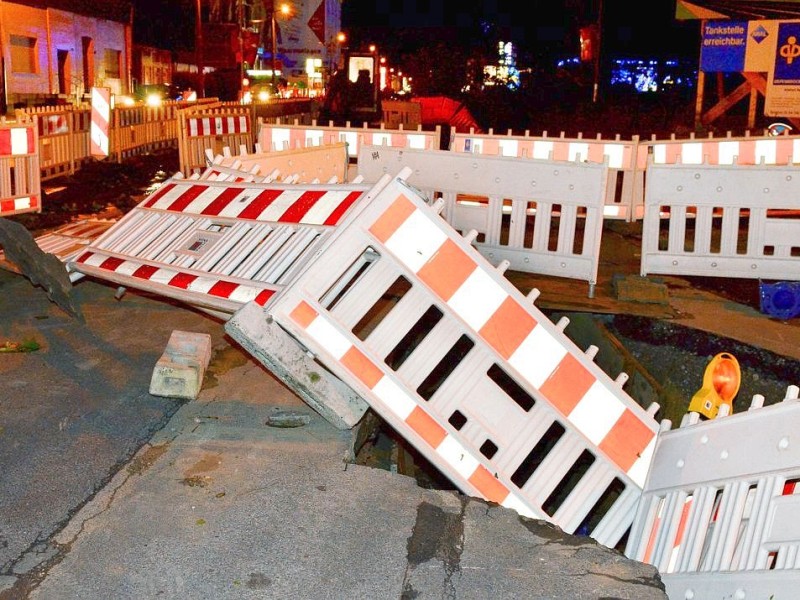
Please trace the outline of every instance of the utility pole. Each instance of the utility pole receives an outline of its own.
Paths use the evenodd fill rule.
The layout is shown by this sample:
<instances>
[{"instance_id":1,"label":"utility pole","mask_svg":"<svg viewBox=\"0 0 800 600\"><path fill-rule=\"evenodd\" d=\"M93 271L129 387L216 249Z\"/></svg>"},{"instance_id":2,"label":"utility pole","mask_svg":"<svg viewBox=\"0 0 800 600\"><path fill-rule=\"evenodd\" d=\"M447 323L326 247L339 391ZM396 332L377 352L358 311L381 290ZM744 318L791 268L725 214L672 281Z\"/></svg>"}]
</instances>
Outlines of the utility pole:
<instances>
[{"instance_id":1,"label":"utility pole","mask_svg":"<svg viewBox=\"0 0 800 600\"><path fill-rule=\"evenodd\" d=\"M205 98L204 77L203 53L202 18L202 0L196 0L195 47L195 55L198 73L197 81L198 89L198 98Z\"/></svg>"},{"instance_id":2,"label":"utility pole","mask_svg":"<svg viewBox=\"0 0 800 600\"><path fill-rule=\"evenodd\" d=\"M276 75L277 63L276 57L277 49L276 26L276 19L274 2L270 1L271 8L270 12L271 20L271 39L272 43L271 54L271 74L272 82L271 93L275 94L277 91Z\"/></svg>"},{"instance_id":3,"label":"utility pole","mask_svg":"<svg viewBox=\"0 0 800 600\"><path fill-rule=\"evenodd\" d=\"M594 80L592 100L593 103L597 103L599 96L600 64L600 57L602 50L602 39L603 35L602 28L603 0L598 0L597 29L597 46L594 57Z\"/></svg>"},{"instance_id":4,"label":"utility pole","mask_svg":"<svg viewBox=\"0 0 800 600\"><path fill-rule=\"evenodd\" d=\"M237 16L239 55L240 67L239 88L240 86L239 98L242 102L244 98L245 63L244 65L244 42L243 38L244 18L243 0L238 0L237 9Z\"/></svg>"}]
</instances>

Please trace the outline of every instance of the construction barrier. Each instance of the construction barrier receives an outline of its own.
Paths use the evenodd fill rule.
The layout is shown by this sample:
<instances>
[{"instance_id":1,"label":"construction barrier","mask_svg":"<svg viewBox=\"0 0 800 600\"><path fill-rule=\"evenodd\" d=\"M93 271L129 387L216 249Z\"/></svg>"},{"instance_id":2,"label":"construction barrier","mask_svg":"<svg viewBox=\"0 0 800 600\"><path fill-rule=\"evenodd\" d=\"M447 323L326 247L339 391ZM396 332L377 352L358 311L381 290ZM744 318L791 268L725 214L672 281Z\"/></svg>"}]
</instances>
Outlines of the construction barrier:
<instances>
[{"instance_id":1,"label":"construction barrier","mask_svg":"<svg viewBox=\"0 0 800 600\"><path fill-rule=\"evenodd\" d=\"M43 252L54 255L61 261L66 263L82 251L98 237L116 223L112 220L90 219L82 219L36 237L36 243ZM4 251L0 250L0 264L7 270L19 272L18 267L6 259Z\"/></svg>"},{"instance_id":2,"label":"construction barrier","mask_svg":"<svg viewBox=\"0 0 800 600\"><path fill-rule=\"evenodd\" d=\"M643 204L644 173L647 165L647 147L639 145L638 135L627 141L621 140L618 135L614 140L603 139L599 136L595 139L584 138L580 135L576 138L566 138L562 132L560 137L548 136L546 130L541 137L531 136L527 130L523 136L515 136L510 132L506 135L496 135L491 129L485 134L473 132L459 133L452 127L450 135L450 148L453 152L513 157L585 162L605 164L609 171L603 214L605 218L633 221L636 213L635 206Z\"/></svg>"},{"instance_id":3,"label":"construction barrier","mask_svg":"<svg viewBox=\"0 0 800 600\"><path fill-rule=\"evenodd\" d=\"M101 159L108 158L110 151L111 94L109 88L93 87L91 91L91 115L90 138L90 153L94 158Z\"/></svg>"},{"instance_id":4,"label":"construction barrier","mask_svg":"<svg viewBox=\"0 0 800 600\"><path fill-rule=\"evenodd\" d=\"M30 107L14 111L18 122L24 122L29 119L36 122L38 130L40 167L42 180L74 173L83 164L92 159L90 134L92 113L89 104L78 107L70 106ZM113 160L121 161L134 155L177 145L178 139L177 112L182 108L208 105L216 99L205 99L196 104L184 102L164 102L161 106L111 107L109 115L109 155Z\"/></svg>"},{"instance_id":5,"label":"construction barrier","mask_svg":"<svg viewBox=\"0 0 800 600\"><path fill-rule=\"evenodd\" d=\"M115 107L111 114L112 119L111 128L111 154L118 162L144 151L149 152L160 149L177 146L178 137L177 114L180 106L176 103L165 103L158 106L124 107Z\"/></svg>"},{"instance_id":6,"label":"construction barrier","mask_svg":"<svg viewBox=\"0 0 800 600\"><path fill-rule=\"evenodd\" d=\"M254 167L251 172L241 169L233 167L226 167L213 163L200 173L195 172L186 179L195 180L225 181L232 182L246 182L269 183L273 182L292 183L291 181L280 181L276 177L262 176L258 175L259 167ZM174 178L183 178L183 173L176 173Z\"/></svg>"},{"instance_id":7,"label":"construction barrier","mask_svg":"<svg viewBox=\"0 0 800 600\"><path fill-rule=\"evenodd\" d=\"M650 470L625 552L629 558L652 564L658 569L670 598L702 599L707 598L772 598L776 600L795 598L800 577L800 490L800 445L796 444L800 410L797 386L789 386L783 402L763 407L763 396L755 396L750 411L701 422L697 413L689 413L678 430L669 430L670 422L665 420L658 436Z\"/></svg>"},{"instance_id":8,"label":"construction barrier","mask_svg":"<svg viewBox=\"0 0 800 600\"><path fill-rule=\"evenodd\" d=\"M344 216L366 195L367 187L339 184L331 186L260 184L186 180L172 177L66 264L74 280L88 274L112 281L122 286L145 290L184 302L225 318L250 300L262 304L298 272Z\"/></svg>"},{"instance_id":9,"label":"construction barrier","mask_svg":"<svg viewBox=\"0 0 800 600\"><path fill-rule=\"evenodd\" d=\"M342 127L317 125L316 121L310 126L300 125L297 121L293 124L269 123L259 120L258 125L258 144L264 151L300 148L343 142L347 143L348 153L351 163L357 161L361 145L378 145L423 150L436 150L440 149L441 129L438 125L433 131L424 131L420 128L413 130L398 129L370 128L365 124L362 128L352 127L348 124ZM349 175L348 180L353 179Z\"/></svg>"},{"instance_id":10,"label":"construction barrier","mask_svg":"<svg viewBox=\"0 0 800 600\"><path fill-rule=\"evenodd\" d=\"M260 152L257 144L257 152L248 155L245 147L239 155L233 155L229 148L223 148L223 153L215 155L209 149L206 153L213 167L228 167L256 175L268 176L273 180L290 178L293 183L340 183L346 181L349 161L346 142L264 152Z\"/></svg>"},{"instance_id":11,"label":"construction barrier","mask_svg":"<svg viewBox=\"0 0 800 600\"><path fill-rule=\"evenodd\" d=\"M39 157L42 180L73 173L83 161L88 159L89 118L91 113L88 108L80 110L70 106L61 106L57 107L38 107L15 111L17 120L23 122L27 119L33 120L37 123ZM82 144L78 142L79 136L78 132L82 132L86 135ZM82 148L87 150L81 153Z\"/></svg>"},{"instance_id":12,"label":"construction barrier","mask_svg":"<svg viewBox=\"0 0 800 600\"><path fill-rule=\"evenodd\" d=\"M444 202L443 214L447 222L460 233L476 232L473 245L489 260L496 264L506 260L513 270L585 280L589 283L589 297L593 296L598 270L608 169L602 164L548 160L535 160L434 150L425 151L362 145L358 156L358 173L368 182L375 182L383 175L397 172L405 166L412 170L408 183L425 192L429 201L441 197Z\"/></svg>"},{"instance_id":13,"label":"construction barrier","mask_svg":"<svg viewBox=\"0 0 800 600\"><path fill-rule=\"evenodd\" d=\"M209 166L206 151L210 150L215 154L221 154L224 148L246 148L248 152L254 148L253 124L248 107L238 107L210 108L199 106L178 111L178 141L180 169L186 177L195 171L200 171Z\"/></svg>"},{"instance_id":14,"label":"construction barrier","mask_svg":"<svg viewBox=\"0 0 800 600\"><path fill-rule=\"evenodd\" d=\"M31 122L23 123L9 123L0 118L0 216L8 216L17 214L41 211L40 171L36 124Z\"/></svg>"},{"instance_id":15,"label":"construction barrier","mask_svg":"<svg viewBox=\"0 0 800 600\"><path fill-rule=\"evenodd\" d=\"M752 136L715 138L711 135L707 138L696 138L692 133L688 139L676 139L674 134L671 139L658 141L654 138L649 142L642 142L648 149L646 154L654 164L673 164L678 163L686 165L694 164L719 165L790 165L800 159L800 137L786 135L774 136L766 134L759 137ZM643 218L644 206L636 204L635 216L638 220Z\"/></svg>"},{"instance_id":16,"label":"construction barrier","mask_svg":"<svg viewBox=\"0 0 800 600\"><path fill-rule=\"evenodd\" d=\"M269 300L262 318L278 324L358 394L465 494L501 504L526 516L549 520L570 533L580 531L607 545L617 545L631 525L652 456L658 426L651 415L629 397L622 389L625 374L612 381L592 360L595 348L582 353L562 331L565 321L555 325L504 277L501 270L492 266L436 213L443 203L431 207L417 190L405 183L411 171L406 168L357 211L349 215L304 270Z\"/></svg>"},{"instance_id":17,"label":"construction barrier","mask_svg":"<svg viewBox=\"0 0 800 600\"><path fill-rule=\"evenodd\" d=\"M795 217L800 205L800 179L795 166L650 164L647 170L647 187L642 246L641 275L662 274L788 280L800 280L800 221Z\"/></svg>"},{"instance_id":18,"label":"construction barrier","mask_svg":"<svg viewBox=\"0 0 800 600\"><path fill-rule=\"evenodd\" d=\"M678 139L674 137L667 140L644 142L653 149L649 152L656 164L699 164L722 165L788 165L800 158L800 137L787 135L755 137L750 136L717 138L712 137L700 138L690 135L689 139Z\"/></svg>"}]
</instances>

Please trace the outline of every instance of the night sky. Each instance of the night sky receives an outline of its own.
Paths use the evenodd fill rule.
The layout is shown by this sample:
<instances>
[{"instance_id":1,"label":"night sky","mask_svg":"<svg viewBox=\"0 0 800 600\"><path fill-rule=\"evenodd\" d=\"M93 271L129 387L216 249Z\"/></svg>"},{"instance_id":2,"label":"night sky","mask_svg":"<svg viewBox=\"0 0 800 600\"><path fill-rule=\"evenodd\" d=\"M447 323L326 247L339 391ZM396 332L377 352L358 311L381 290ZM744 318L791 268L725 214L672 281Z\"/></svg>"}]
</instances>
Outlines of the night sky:
<instances>
[{"instance_id":1,"label":"night sky","mask_svg":"<svg viewBox=\"0 0 800 600\"><path fill-rule=\"evenodd\" d=\"M578 28L597 21L599 6L603 6L603 47L608 52L630 54L699 56L699 21L679 21L675 19L675 0L652 0L645 2L628 3L617 0L529 0L525 2L506 2L487 0L468 3L445 0L344 0L342 4L342 27L354 45L377 42L387 54L413 51L413 39L420 43L444 30L468 38L488 22L503 37L516 43L521 51L537 54L560 54L577 48L576 36ZM194 44L194 21L196 0L135 0L134 38L135 42L170 49L192 49Z\"/></svg>"},{"instance_id":2,"label":"night sky","mask_svg":"<svg viewBox=\"0 0 800 600\"><path fill-rule=\"evenodd\" d=\"M530 0L522 2L483 1L457 4L462 8L444 10L455 3L443 0L378 0L374 2L343 0L342 26L356 42L378 41L384 48L398 41L392 32L406 28L421 32L443 26L471 32L483 21L493 23L506 38L517 43L520 49L540 54L557 53L577 45L576 39L578 28L597 21L599 8L602 4L603 44L613 53L699 56L699 39L700 21L679 21L675 19L675 0L651 0L647 2L628 3L617 0Z\"/></svg>"}]
</instances>

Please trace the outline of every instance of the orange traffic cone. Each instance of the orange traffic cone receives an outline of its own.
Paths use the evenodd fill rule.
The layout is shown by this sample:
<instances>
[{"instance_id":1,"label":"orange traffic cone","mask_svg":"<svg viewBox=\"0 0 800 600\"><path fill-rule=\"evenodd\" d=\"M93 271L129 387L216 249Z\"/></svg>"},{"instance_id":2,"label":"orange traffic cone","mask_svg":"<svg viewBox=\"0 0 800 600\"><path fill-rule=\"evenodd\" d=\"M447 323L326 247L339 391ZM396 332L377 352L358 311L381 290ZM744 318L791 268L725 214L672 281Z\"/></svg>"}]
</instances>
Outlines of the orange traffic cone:
<instances>
[{"instance_id":1,"label":"orange traffic cone","mask_svg":"<svg viewBox=\"0 0 800 600\"><path fill-rule=\"evenodd\" d=\"M712 419L716 417L722 404L728 405L730 415L733 411L732 402L739 390L741 377L739 364L734 356L724 352L716 355L706 368L703 379L703 386L693 397L689 405L688 411L699 413L707 418Z\"/></svg>"}]
</instances>

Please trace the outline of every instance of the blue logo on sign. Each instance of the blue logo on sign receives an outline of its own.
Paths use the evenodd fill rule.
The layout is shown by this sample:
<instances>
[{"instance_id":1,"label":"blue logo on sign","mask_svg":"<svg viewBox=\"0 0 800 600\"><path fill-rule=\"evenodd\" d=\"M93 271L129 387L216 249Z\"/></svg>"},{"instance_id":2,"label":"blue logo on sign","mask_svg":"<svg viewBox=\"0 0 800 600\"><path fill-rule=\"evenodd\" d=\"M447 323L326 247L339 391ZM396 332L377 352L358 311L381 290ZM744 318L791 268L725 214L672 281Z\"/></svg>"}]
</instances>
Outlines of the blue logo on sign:
<instances>
[{"instance_id":1,"label":"blue logo on sign","mask_svg":"<svg viewBox=\"0 0 800 600\"><path fill-rule=\"evenodd\" d=\"M763 26L759 25L751 34L751 38L757 43L761 44L760 43L768 37L768 32Z\"/></svg>"}]
</instances>

